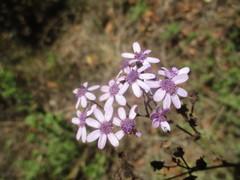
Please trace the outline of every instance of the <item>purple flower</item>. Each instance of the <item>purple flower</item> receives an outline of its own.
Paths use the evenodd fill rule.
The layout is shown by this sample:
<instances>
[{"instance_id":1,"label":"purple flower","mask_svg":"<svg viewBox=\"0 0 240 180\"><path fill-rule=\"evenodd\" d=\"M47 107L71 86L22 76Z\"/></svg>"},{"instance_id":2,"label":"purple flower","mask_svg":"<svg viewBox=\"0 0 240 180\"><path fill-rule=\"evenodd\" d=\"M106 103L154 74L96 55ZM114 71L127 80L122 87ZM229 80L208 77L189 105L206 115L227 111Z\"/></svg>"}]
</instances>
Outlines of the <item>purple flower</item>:
<instances>
[{"instance_id":1,"label":"purple flower","mask_svg":"<svg viewBox=\"0 0 240 180\"><path fill-rule=\"evenodd\" d=\"M170 131L170 126L164 116L169 112L169 109L165 109L163 110L161 106L157 106L156 111L156 112L151 114L150 117L151 121L152 119L152 124L154 128L158 128L160 125L162 129L165 133L166 132Z\"/></svg>"},{"instance_id":2,"label":"purple flower","mask_svg":"<svg viewBox=\"0 0 240 180\"><path fill-rule=\"evenodd\" d=\"M120 129L116 134L116 135L119 140L126 134L133 134L139 137L141 136L141 133L136 130L136 125L134 119L136 117L137 113L137 105L134 105L131 109L128 117L127 118L126 113L124 109L125 108L120 107L118 110L118 114L120 118L121 119L114 117L113 120L113 124L115 124L117 126L121 127L121 131Z\"/></svg>"},{"instance_id":3,"label":"purple flower","mask_svg":"<svg viewBox=\"0 0 240 180\"><path fill-rule=\"evenodd\" d=\"M96 98L96 96L90 92L87 91L92 91L97 89L101 86L97 85L93 86L88 88L87 85L88 87L88 82L85 82L82 86L82 87L74 89L73 92L73 93L76 94L77 99L78 97L77 102L75 107L76 109L78 108L80 103L83 108L86 108L87 104L87 99L91 100L95 100Z\"/></svg>"},{"instance_id":4,"label":"purple flower","mask_svg":"<svg viewBox=\"0 0 240 180\"><path fill-rule=\"evenodd\" d=\"M99 149L103 149L105 147L107 139L109 140L111 144L115 147L119 146L119 141L116 136L113 132L113 125L111 119L112 119L113 109L111 108L107 111L105 111L105 115L98 109L96 108L94 111L94 115L97 119L97 120L90 118L89 117L86 121L87 125L88 125L94 128L98 128L97 129L91 132L87 137L87 142L92 142L98 139L98 147Z\"/></svg>"},{"instance_id":5,"label":"purple flower","mask_svg":"<svg viewBox=\"0 0 240 180\"><path fill-rule=\"evenodd\" d=\"M86 128L85 126L87 117L91 115L96 107L96 105L93 105L89 111L86 111L86 109L81 113L78 109L77 112L77 117L72 118L71 122L79 127L76 135L76 139L79 140L82 136L82 142L85 143L86 141Z\"/></svg>"},{"instance_id":6,"label":"purple flower","mask_svg":"<svg viewBox=\"0 0 240 180\"><path fill-rule=\"evenodd\" d=\"M153 100L157 102L163 100L163 108L165 109L169 109L172 101L177 110L178 109L181 108L181 104L180 100L178 96L185 97L187 97L188 94L187 91L180 87L178 87L178 85L187 81L189 77L189 76L185 74L181 74L176 76L171 79L167 79L156 81L151 81L145 82L152 88L160 88L154 93L153 98Z\"/></svg>"},{"instance_id":7,"label":"purple flower","mask_svg":"<svg viewBox=\"0 0 240 180\"><path fill-rule=\"evenodd\" d=\"M129 68L124 69L124 71L118 79L118 81L124 81L126 82L122 85L127 89L129 86L130 84L132 87L132 89L135 96L139 98L142 94L142 92L141 88L145 90L145 92L147 92L151 89L150 88L144 81L145 80L149 80L155 78L155 75L151 73L141 73L149 67L148 65L144 65L138 69L137 68L136 66L132 68L128 67ZM123 74L125 75L122 75Z\"/></svg>"},{"instance_id":8,"label":"purple flower","mask_svg":"<svg viewBox=\"0 0 240 180\"><path fill-rule=\"evenodd\" d=\"M134 42L133 45L134 54L132 53L122 53L122 57L130 59L133 59L129 61L129 65L130 64L138 62L142 64L143 62L143 64L156 63L160 62L161 61L157 58L152 57L148 57L148 55L151 51L152 50L141 51L141 48L138 42Z\"/></svg>"},{"instance_id":9,"label":"purple flower","mask_svg":"<svg viewBox=\"0 0 240 180\"><path fill-rule=\"evenodd\" d=\"M175 67L174 66L170 72L167 68L163 67L161 68L164 70L160 70L159 69L158 74L165 76L170 79L178 75L184 74L188 74L190 70L189 67L186 67L182 68L179 70Z\"/></svg>"},{"instance_id":10,"label":"purple flower","mask_svg":"<svg viewBox=\"0 0 240 180\"><path fill-rule=\"evenodd\" d=\"M103 86L101 87L101 91L105 93L99 97L99 100L102 101L107 100L104 106L104 110L106 111L109 107L111 107L114 101L114 97L115 98L118 104L122 106L125 106L126 104L126 100L124 96L123 95L126 91L128 87L128 86L125 85L125 86L114 81L115 80L110 80L109 82L109 86Z\"/></svg>"}]
</instances>

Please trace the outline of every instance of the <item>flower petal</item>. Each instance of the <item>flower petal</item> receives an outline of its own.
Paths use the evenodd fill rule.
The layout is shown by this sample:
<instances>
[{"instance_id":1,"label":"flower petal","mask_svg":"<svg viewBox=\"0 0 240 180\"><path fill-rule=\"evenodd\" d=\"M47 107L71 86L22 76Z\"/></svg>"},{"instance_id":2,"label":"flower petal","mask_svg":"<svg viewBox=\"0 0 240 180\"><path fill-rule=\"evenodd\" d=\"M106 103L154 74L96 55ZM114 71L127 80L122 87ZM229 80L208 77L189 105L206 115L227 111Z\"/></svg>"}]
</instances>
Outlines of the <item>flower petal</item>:
<instances>
[{"instance_id":1,"label":"flower petal","mask_svg":"<svg viewBox=\"0 0 240 180\"><path fill-rule=\"evenodd\" d=\"M86 83L83 83L83 86L86 88L88 86L88 82L84 82Z\"/></svg>"},{"instance_id":2,"label":"flower petal","mask_svg":"<svg viewBox=\"0 0 240 180\"><path fill-rule=\"evenodd\" d=\"M100 130L98 129L93 131L87 136L87 142L92 142L99 138L100 136Z\"/></svg>"},{"instance_id":3,"label":"flower petal","mask_svg":"<svg viewBox=\"0 0 240 180\"><path fill-rule=\"evenodd\" d=\"M131 64L135 63L139 61L138 59L133 59L129 61L129 64Z\"/></svg>"},{"instance_id":4,"label":"flower petal","mask_svg":"<svg viewBox=\"0 0 240 180\"><path fill-rule=\"evenodd\" d=\"M136 82L141 88L145 90L145 92L147 92L151 89L150 88L147 84L140 80L137 80Z\"/></svg>"},{"instance_id":5,"label":"flower petal","mask_svg":"<svg viewBox=\"0 0 240 180\"><path fill-rule=\"evenodd\" d=\"M120 89L118 94L122 94L121 95L125 93L129 86L129 85L126 81Z\"/></svg>"},{"instance_id":6,"label":"flower petal","mask_svg":"<svg viewBox=\"0 0 240 180\"><path fill-rule=\"evenodd\" d=\"M103 149L105 147L107 138L106 134L101 134L101 136L99 138L98 143L98 147L99 149Z\"/></svg>"},{"instance_id":7,"label":"flower petal","mask_svg":"<svg viewBox=\"0 0 240 180\"><path fill-rule=\"evenodd\" d=\"M123 130L119 130L116 134L115 132L116 137L120 140L122 139L125 134Z\"/></svg>"},{"instance_id":8,"label":"flower petal","mask_svg":"<svg viewBox=\"0 0 240 180\"><path fill-rule=\"evenodd\" d=\"M149 50L145 50L144 53L144 54L148 54L151 53L152 50L148 49Z\"/></svg>"},{"instance_id":9,"label":"flower petal","mask_svg":"<svg viewBox=\"0 0 240 180\"><path fill-rule=\"evenodd\" d=\"M86 108L87 104L87 100L85 96L82 96L81 99L81 106L84 108Z\"/></svg>"},{"instance_id":10,"label":"flower petal","mask_svg":"<svg viewBox=\"0 0 240 180\"><path fill-rule=\"evenodd\" d=\"M157 118L152 121L152 125L154 128L158 128L160 124L160 122Z\"/></svg>"},{"instance_id":11,"label":"flower petal","mask_svg":"<svg viewBox=\"0 0 240 180\"><path fill-rule=\"evenodd\" d=\"M78 109L79 105L81 101L81 100L80 96L77 100L77 102L75 106L76 109Z\"/></svg>"},{"instance_id":12,"label":"flower petal","mask_svg":"<svg viewBox=\"0 0 240 180\"><path fill-rule=\"evenodd\" d=\"M142 96L142 91L137 83L133 83L132 85L132 89L135 96L139 98L140 97Z\"/></svg>"},{"instance_id":13,"label":"flower petal","mask_svg":"<svg viewBox=\"0 0 240 180\"><path fill-rule=\"evenodd\" d=\"M80 123L80 122L79 118L73 117L75 118L72 118L71 122L76 125L79 125Z\"/></svg>"},{"instance_id":14,"label":"flower petal","mask_svg":"<svg viewBox=\"0 0 240 180\"><path fill-rule=\"evenodd\" d=\"M185 74L180 74L182 75L178 75L172 78L173 81L176 85L179 84L186 82L189 78L189 76Z\"/></svg>"},{"instance_id":15,"label":"flower petal","mask_svg":"<svg viewBox=\"0 0 240 180\"><path fill-rule=\"evenodd\" d=\"M157 102L161 101L164 97L166 93L166 91L161 89L161 88L157 90L154 95L153 98L154 101Z\"/></svg>"},{"instance_id":16,"label":"flower petal","mask_svg":"<svg viewBox=\"0 0 240 180\"><path fill-rule=\"evenodd\" d=\"M76 135L76 139L79 140L81 138L82 132L82 127L79 127Z\"/></svg>"},{"instance_id":17,"label":"flower petal","mask_svg":"<svg viewBox=\"0 0 240 180\"><path fill-rule=\"evenodd\" d=\"M93 94L89 92L86 92L85 96L90 100L95 100L96 98L97 97Z\"/></svg>"},{"instance_id":18,"label":"flower petal","mask_svg":"<svg viewBox=\"0 0 240 180\"><path fill-rule=\"evenodd\" d=\"M94 85L96 86L89 87L88 90L88 91L92 91L97 89L101 86L98 85Z\"/></svg>"},{"instance_id":19,"label":"flower petal","mask_svg":"<svg viewBox=\"0 0 240 180\"><path fill-rule=\"evenodd\" d=\"M101 89L101 91L106 93L109 92L109 86L102 86Z\"/></svg>"},{"instance_id":20,"label":"flower petal","mask_svg":"<svg viewBox=\"0 0 240 180\"><path fill-rule=\"evenodd\" d=\"M170 94L166 93L166 95L163 101L163 108L165 109L169 109L171 104L171 101Z\"/></svg>"},{"instance_id":21,"label":"flower petal","mask_svg":"<svg viewBox=\"0 0 240 180\"><path fill-rule=\"evenodd\" d=\"M82 142L85 143L86 141L86 127L84 127L86 126L82 127Z\"/></svg>"},{"instance_id":22,"label":"flower petal","mask_svg":"<svg viewBox=\"0 0 240 180\"><path fill-rule=\"evenodd\" d=\"M106 93L104 94L99 97L99 101L104 101L110 97L110 93Z\"/></svg>"},{"instance_id":23,"label":"flower petal","mask_svg":"<svg viewBox=\"0 0 240 180\"><path fill-rule=\"evenodd\" d=\"M177 94L182 97L187 97L188 96L188 92L182 88L180 86L177 91Z\"/></svg>"},{"instance_id":24,"label":"flower petal","mask_svg":"<svg viewBox=\"0 0 240 180\"><path fill-rule=\"evenodd\" d=\"M113 119L113 124L117 126L121 126L121 120L119 118L115 117Z\"/></svg>"},{"instance_id":25,"label":"flower petal","mask_svg":"<svg viewBox=\"0 0 240 180\"><path fill-rule=\"evenodd\" d=\"M87 112L87 116L90 116L97 107L97 105L95 104L93 105L92 105L90 110L88 111Z\"/></svg>"},{"instance_id":26,"label":"flower petal","mask_svg":"<svg viewBox=\"0 0 240 180\"><path fill-rule=\"evenodd\" d=\"M109 81L109 86L113 86L115 83L115 81L113 79Z\"/></svg>"},{"instance_id":27,"label":"flower petal","mask_svg":"<svg viewBox=\"0 0 240 180\"><path fill-rule=\"evenodd\" d=\"M105 119L106 121L110 121L112 117L113 112L113 108L112 106L108 107L107 111L106 109L105 111Z\"/></svg>"},{"instance_id":28,"label":"flower petal","mask_svg":"<svg viewBox=\"0 0 240 180\"><path fill-rule=\"evenodd\" d=\"M105 121L105 119L103 114L97 107L94 111L94 115L97 119L100 123L101 122Z\"/></svg>"},{"instance_id":29,"label":"flower petal","mask_svg":"<svg viewBox=\"0 0 240 180\"><path fill-rule=\"evenodd\" d=\"M165 132L169 132L170 130L170 126L168 122L166 121L164 121L160 123L160 125L163 131Z\"/></svg>"},{"instance_id":30,"label":"flower petal","mask_svg":"<svg viewBox=\"0 0 240 180\"><path fill-rule=\"evenodd\" d=\"M73 90L73 93L76 94L78 93L78 88L77 88Z\"/></svg>"},{"instance_id":31,"label":"flower petal","mask_svg":"<svg viewBox=\"0 0 240 180\"><path fill-rule=\"evenodd\" d=\"M90 126L94 128L99 128L100 127L100 123L96 120L91 118L87 118L86 120L86 124L89 126Z\"/></svg>"},{"instance_id":32,"label":"flower petal","mask_svg":"<svg viewBox=\"0 0 240 180\"><path fill-rule=\"evenodd\" d=\"M76 110L78 111L76 113L78 117L80 117L82 113L81 114L80 110Z\"/></svg>"},{"instance_id":33,"label":"flower petal","mask_svg":"<svg viewBox=\"0 0 240 180\"><path fill-rule=\"evenodd\" d=\"M134 42L133 45L133 47L134 53L138 53L141 52L141 48L138 42Z\"/></svg>"},{"instance_id":34,"label":"flower petal","mask_svg":"<svg viewBox=\"0 0 240 180\"><path fill-rule=\"evenodd\" d=\"M122 53L122 57L126 58L130 58L131 59L135 57L135 55L131 53Z\"/></svg>"},{"instance_id":35,"label":"flower petal","mask_svg":"<svg viewBox=\"0 0 240 180\"><path fill-rule=\"evenodd\" d=\"M124 106L126 105L126 100L124 96L122 95L117 95L119 94L115 95L116 100L119 105Z\"/></svg>"},{"instance_id":36,"label":"flower petal","mask_svg":"<svg viewBox=\"0 0 240 180\"><path fill-rule=\"evenodd\" d=\"M147 65L144 65L138 69L136 70L140 73L149 68L151 66Z\"/></svg>"},{"instance_id":37,"label":"flower petal","mask_svg":"<svg viewBox=\"0 0 240 180\"><path fill-rule=\"evenodd\" d=\"M122 107L121 106L118 110L118 114L121 120L122 120L126 119L126 112L124 108Z\"/></svg>"},{"instance_id":38,"label":"flower petal","mask_svg":"<svg viewBox=\"0 0 240 180\"><path fill-rule=\"evenodd\" d=\"M160 86L160 82L158 81L143 81L151 88L159 88Z\"/></svg>"},{"instance_id":39,"label":"flower petal","mask_svg":"<svg viewBox=\"0 0 240 180\"><path fill-rule=\"evenodd\" d=\"M145 80L152 79L153 79L157 76L155 74L151 73L143 73L145 74L140 74L139 77L141 79L145 79L143 80L147 79Z\"/></svg>"},{"instance_id":40,"label":"flower petal","mask_svg":"<svg viewBox=\"0 0 240 180\"><path fill-rule=\"evenodd\" d=\"M107 135L108 139L113 146L115 147L119 146L119 141L115 135L116 134L110 133L108 134Z\"/></svg>"},{"instance_id":41,"label":"flower petal","mask_svg":"<svg viewBox=\"0 0 240 180\"><path fill-rule=\"evenodd\" d=\"M173 95L172 97L171 95L171 99L174 105L177 109L181 108L181 103L179 98L178 95Z\"/></svg>"},{"instance_id":42,"label":"flower petal","mask_svg":"<svg viewBox=\"0 0 240 180\"><path fill-rule=\"evenodd\" d=\"M180 69L178 73L178 75L184 74L188 74L190 70L190 68L189 67L185 67L181 69Z\"/></svg>"},{"instance_id":43,"label":"flower petal","mask_svg":"<svg viewBox=\"0 0 240 180\"><path fill-rule=\"evenodd\" d=\"M165 76L166 75L165 72L166 71L160 70L159 69L158 74L161 75Z\"/></svg>"},{"instance_id":44,"label":"flower petal","mask_svg":"<svg viewBox=\"0 0 240 180\"><path fill-rule=\"evenodd\" d=\"M137 105L133 105L131 109L130 108L129 117L130 119L134 119L136 117L138 109L138 106Z\"/></svg>"},{"instance_id":45,"label":"flower petal","mask_svg":"<svg viewBox=\"0 0 240 180\"><path fill-rule=\"evenodd\" d=\"M157 58L151 57L147 57L146 60L147 61L150 63L159 63L161 61Z\"/></svg>"},{"instance_id":46,"label":"flower petal","mask_svg":"<svg viewBox=\"0 0 240 180\"><path fill-rule=\"evenodd\" d=\"M104 106L104 110L106 111L109 109L107 108L112 108L113 100L114 102L114 97L112 96L110 96L106 102Z\"/></svg>"}]
</instances>

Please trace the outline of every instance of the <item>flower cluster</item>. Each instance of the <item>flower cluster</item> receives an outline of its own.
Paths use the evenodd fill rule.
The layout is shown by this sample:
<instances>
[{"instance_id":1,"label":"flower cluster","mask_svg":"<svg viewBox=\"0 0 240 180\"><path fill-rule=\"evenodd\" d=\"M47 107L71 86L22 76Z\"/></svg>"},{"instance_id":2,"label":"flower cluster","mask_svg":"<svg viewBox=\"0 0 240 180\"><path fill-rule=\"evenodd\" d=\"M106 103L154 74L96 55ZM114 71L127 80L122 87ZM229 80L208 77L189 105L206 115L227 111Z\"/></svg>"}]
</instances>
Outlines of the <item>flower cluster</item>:
<instances>
[{"instance_id":1,"label":"flower cluster","mask_svg":"<svg viewBox=\"0 0 240 180\"><path fill-rule=\"evenodd\" d=\"M100 86L96 85L89 87L87 82L86 82L78 88L73 91L77 98L76 106L77 112L77 117L72 118L72 123L78 126L78 129L76 137L77 141L81 139L83 143L88 142L92 142L98 140L98 148L102 149L105 147L107 140L115 147L119 146L119 141L125 136L134 135L137 137L142 137L141 133L137 131L137 125L138 121L135 119L139 116L145 117L152 121L152 126L155 128L161 127L164 132L170 132L170 126L166 117L167 113L170 112L172 103L177 109L181 108L181 101L179 97L187 97L188 95L187 91L180 87L181 84L187 81L189 77L188 74L190 70L187 66L181 69L174 67L170 70L164 67L163 67L157 72L152 72L151 67L153 63L159 63L160 59L153 57L149 57L151 50L142 51L139 43L135 42L133 44L133 53L123 53L122 57L126 59L121 62L121 69L115 78L111 79L107 85ZM125 94L130 88L136 98L147 97L142 99L146 110L145 114L138 113L138 106L136 105L130 106ZM103 103L103 107L96 102L96 96L91 91L97 90L98 88L102 93L98 99L100 103ZM87 135L87 127L94 128L94 130ZM114 112L115 105L118 105L117 112ZM150 115L149 110L156 108ZM81 104L82 112L78 109ZM126 108L129 108L129 113L126 112Z\"/></svg>"}]
</instances>

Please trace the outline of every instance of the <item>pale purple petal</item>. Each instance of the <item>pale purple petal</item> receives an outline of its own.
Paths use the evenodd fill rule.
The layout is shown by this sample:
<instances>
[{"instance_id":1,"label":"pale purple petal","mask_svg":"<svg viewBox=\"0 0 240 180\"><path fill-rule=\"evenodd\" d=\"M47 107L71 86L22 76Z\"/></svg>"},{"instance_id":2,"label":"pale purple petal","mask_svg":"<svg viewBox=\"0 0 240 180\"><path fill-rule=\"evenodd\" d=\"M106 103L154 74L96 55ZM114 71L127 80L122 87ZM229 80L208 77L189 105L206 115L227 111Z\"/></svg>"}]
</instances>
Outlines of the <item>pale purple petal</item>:
<instances>
[{"instance_id":1,"label":"pale purple petal","mask_svg":"<svg viewBox=\"0 0 240 180\"><path fill-rule=\"evenodd\" d=\"M78 93L78 88L77 88L73 90L73 93L76 94Z\"/></svg>"},{"instance_id":2,"label":"pale purple petal","mask_svg":"<svg viewBox=\"0 0 240 180\"><path fill-rule=\"evenodd\" d=\"M139 132L135 132L137 133L135 134L137 137L141 137L143 135Z\"/></svg>"},{"instance_id":3,"label":"pale purple petal","mask_svg":"<svg viewBox=\"0 0 240 180\"><path fill-rule=\"evenodd\" d=\"M98 129L93 131L87 136L87 142L92 142L99 138L100 136L100 130Z\"/></svg>"},{"instance_id":4,"label":"pale purple petal","mask_svg":"<svg viewBox=\"0 0 240 180\"><path fill-rule=\"evenodd\" d=\"M135 63L139 61L138 59L133 59L129 61L129 64L131 64Z\"/></svg>"},{"instance_id":5,"label":"pale purple petal","mask_svg":"<svg viewBox=\"0 0 240 180\"><path fill-rule=\"evenodd\" d=\"M94 111L94 115L97 119L100 123L101 122L105 121L105 119L103 114L97 107Z\"/></svg>"},{"instance_id":6,"label":"pale purple petal","mask_svg":"<svg viewBox=\"0 0 240 180\"><path fill-rule=\"evenodd\" d=\"M158 81L145 81L146 84L151 88L159 88L160 86L160 82Z\"/></svg>"},{"instance_id":7,"label":"pale purple petal","mask_svg":"<svg viewBox=\"0 0 240 180\"><path fill-rule=\"evenodd\" d=\"M90 110L88 111L87 112L87 116L90 116L97 107L97 105L95 104L93 105L92 105Z\"/></svg>"},{"instance_id":8,"label":"pale purple petal","mask_svg":"<svg viewBox=\"0 0 240 180\"><path fill-rule=\"evenodd\" d=\"M94 128L99 128L100 127L100 123L96 120L91 118L87 118L86 120L86 124L89 126L90 126Z\"/></svg>"},{"instance_id":9,"label":"pale purple petal","mask_svg":"<svg viewBox=\"0 0 240 180\"><path fill-rule=\"evenodd\" d=\"M173 78L172 79L175 84L180 84L186 82L188 80L189 76L185 74L181 74L181 75L176 76Z\"/></svg>"},{"instance_id":10,"label":"pale purple petal","mask_svg":"<svg viewBox=\"0 0 240 180\"><path fill-rule=\"evenodd\" d=\"M87 100L85 96L80 97L81 99L81 106L84 108L86 108L87 104Z\"/></svg>"},{"instance_id":11,"label":"pale purple petal","mask_svg":"<svg viewBox=\"0 0 240 180\"><path fill-rule=\"evenodd\" d=\"M88 82L86 82L82 85L86 88L88 86Z\"/></svg>"},{"instance_id":12,"label":"pale purple petal","mask_svg":"<svg viewBox=\"0 0 240 180\"><path fill-rule=\"evenodd\" d=\"M144 65L137 70L139 73L140 73L149 68L151 66L147 65Z\"/></svg>"},{"instance_id":13,"label":"pale purple petal","mask_svg":"<svg viewBox=\"0 0 240 180\"><path fill-rule=\"evenodd\" d=\"M158 74L161 75L165 76L165 71L161 70L160 71L159 69Z\"/></svg>"},{"instance_id":14,"label":"pale purple petal","mask_svg":"<svg viewBox=\"0 0 240 180\"><path fill-rule=\"evenodd\" d=\"M86 141L86 127L84 127L86 126L82 127L82 142L85 143Z\"/></svg>"},{"instance_id":15,"label":"pale purple petal","mask_svg":"<svg viewBox=\"0 0 240 180\"><path fill-rule=\"evenodd\" d=\"M92 91L97 89L101 86L98 85L94 85L96 86L89 87L88 90L88 91Z\"/></svg>"},{"instance_id":16,"label":"pale purple petal","mask_svg":"<svg viewBox=\"0 0 240 180\"><path fill-rule=\"evenodd\" d=\"M184 74L188 74L190 70L190 68L189 67L185 67L181 69L180 69L178 73L178 75Z\"/></svg>"},{"instance_id":17,"label":"pale purple petal","mask_svg":"<svg viewBox=\"0 0 240 180\"><path fill-rule=\"evenodd\" d=\"M124 94L128 88L129 86L129 85L126 81L120 89L118 94Z\"/></svg>"},{"instance_id":18,"label":"pale purple petal","mask_svg":"<svg viewBox=\"0 0 240 180\"><path fill-rule=\"evenodd\" d=\"M160 124L160 121L158 119L154 119L152 122L152 126L155 128L158 128Z\"/></svg>"},{"instance_id":19,"label":"pale purple petal","mask_svg":"<svg viewBox=\"0 0 240 180\"><path fill-rule=\"evenodd\" d=\"M145 90L145 92L147 92L151 89L150 88L147 84L140 80L137 80L136 82L141 88Z\"/></svg>"},{"instance_id":20,"label":"pale purple petal","mask_svg":"<svg viewBox=\"0 0 240 180\"><path fill-rule=\"evenodd\" d=\"M119 141L115 135L116 134L110 133L108 134L107 135L108 139L113 146L115 147L119 146Z\"/></svg>"},{"instance_id":21,"label":"pale purple petal","mask_svg":"<svg viewBox=\"0 0 240 180\"><path fill-rule=\"evenodd\" d=\"M164 97L166 93L166 91L161 89L161 88L157 90L154 95L153 98L154 101L157 102L161 101Z\"/></svg>"},{"instance_id":22,"label":"pale purple petal","mask_svg":"<svg viewBox=\"0 0 240 180\"><path fill-rule=\"evenodd\" d=\"M129 117L130 119L134 119L136 117L138 109L137 107L139 106L135 105L131 107L133 108L130 109Z\"/></svg>"},{"instance_id":23,"label":"pale purple petal","mask_svg":"<svg viewBox=\"0 0 240 180\"><path fill-rule=\"evenodd\" d=\"M89 100L95 100L96 98L97 97L93 94L89 92L86 92L85 95Z\"/></svg>"},{"instance_id":24,"label":"pale purple petal","mask_svg":"<svg viewBox=\"0 0 240 180\"><path fill-rule=\"evenodd\" d=\"M76 125L79 125L80 123L80 122L79 118L74 117L74 118L71 119L71 122Z\"/></svg>"},{"instance_id":25,"label":"pale purple petal","mask_svg":"<svg viewBox=\"0 0 240 180\"><path fill-rule=\"evenodd\" d=\"M106 93L109 92L109 86L102 86L101 89L101 91Z\"/></svg>"},{"instance_id":26,"label":"pale purple petal","mask_svg":"<svg viewBox=\"0 0 240 180\"><path fill-rule=\"evenodd\" d=\"M163 131L165 132L169 132L170 130L170 126L168 122L166 121L164 121L160 123L160 125Z\"/></svg>"},{"instance_id":27,"label":"pale purple petal","mask_svg":"<svg viewBox=\"0 0 240 180\"><path fill-rule=\"evenodd\" d=\"M114 100L114 97L112 96L110 96L106 102L104 106L104 110L107 111L109 107L110 108L111 108Z\"/></svg>"},{"instance_id":28,"label":"pale purple petal","mask_svg":"<svg viewBox=\"0 0 240 180\"><path fill-rule=\"evenodd\" d=\"M119 105L124 106L126 105L126 100L124 96L122 95L115 95L116 100Z\"/></svg>"},{"instance_id":29,"label":"pale purple petal","mask_svg":"<svg viewBox=\"0 0 240 180\"><path fill-rule=\"evenodd\" d=\"M137 83L133 83L132 85L132 89L135 96L139 98L140 97L142 96L142 90L140 88Z\"/></svg>"},{"instance_id":30,"label":"pale purple petal","mask_svg":"<svg viewBox=\"0 0 240 180\"><path fill-rule=\"evenodd\" d=\"M79 118L81 115L80 109L79 111L78 109L76 113Z\"/></svg>"},{"instance_id":31,"label":"pale purple petal","mask_svg":"<svg viewBox=\"0 0 240 180\"><path fill-rule=\"evenodd\" d=\"M103 149L104 148L106 144L107 138L106 134L101 134L98 141L98 147L99 149Z\"/></svg>"},{"instance_id":32,"label":"pale purple petal","mask_svg":"<svg viewBox=\"0 0 240 180\"><path fill-rule=\"evenodd\" d=\"M177 91L177 94L182 97L187 97L188 96L188 92L182 88L180 86Z\"/></svg>"},{"instance_id":33,"label":"pale purple petal","mask_svg":"<svg viewBox=\"0 0 240 180\"><path fill-rule=\"evenodd\" d=\"M181 108L181 103L179 98L178 95L173 95L172 94L171 99L174 105L177 109Z\"/></svg>"},{"instance_id":34,"label":"pale purple petal","mask_svg":"<svg viewBox=\"0 0 240 180\"><path fill-rule=\"evenodd\" d=\"M165 109L169 109L171 104L171 101L170 94L167 93L163 101L163 108Z\"/></svg>"},{"instance_id":35,"label":"pale purple petal","mask_svg":"<svg viewBox=\"0 0 240 180\"><path fill-rule=\"evenodd\" d=\"M157 58L151 57L147 57L146 60L147 61L150 63L159 63L161 61Z\"/></svg>"},{"instance_id":36,"label":"pale purple petal","mask_svg":"<svg viewBox=\"0 0 240 180\"><path fill-rule=\"evenodd\" d=\"M152 52L151 51L150 49L147 50L146 51L145 49L144 54L148 54Z\"/></svg>"},{"instance_id":37,"label":"pale purple petal","mask_svg":"<svg viewBox=\"0 0 240 180\"><path fill-rule=\"evenodd\" d=\"M157 106L156 111L157 113L162 114L163 110L162 106Z\"/></svg>"},{"instance_id":38,"label":"pale purple petal","mask_svg":"<svg viewBox=\"0 0 240 180\"><path fill-rule=\"evenodd\" d=\"M114 117L113 120L113 124L117 126L120 126L121 124L121 120L116 117Z\"/></svg>"},{"instance_id":39,"label":"pale purple petal","mask_svg":"<svg viewBox=\"0 0 240 180\"><path fill-rule=\"evenodd\" d=\"M139 77L141 79L145 79L143 80L147 79L145 80L152 79L153 79L157 76L155 74L151 73L143 73L145 74L140 74Z\"/></svg>"},{"instance_id":40,"label":"pale purple petal","mask_svg":"<svg viewBox=\"0 0 240 180\"><path fill-rule=\"evenodd\" d=\"M115 132L116 137L120 140L122 139L125 134L123 130L119 130L116 134Z\"/></svg>"},{"instance_id":41,"label":"pale purple petal","mask_svg":"<svg viewBox=\"0 0 240 180\"><path fill-rule=\"evenodd\" d=\"M82 127L79 127L76 135L76 139L79 140L82 134L82 129L83 131Z\"/></svg>"},{"instance_id":42,"label":"pale purple petal","mask_svg":"<svg viewBox=\"0 0 240 180\"><path fill-rule=\"evenodd\" d=\"M113 107L111 106L106 109L108 110L105 110L105 119L106 121L110 121L112 117L113 111Z\"/></svg>"},{"instance_id":43,"label":"pale purple petal","mask_svg":"<svg viewBox=\"0 0 240 180\"><path fill-rule=\"evenodd\" d=\"M109 86L113 86L115 83L115 81L113 79L109 81Z\"/></svg>"},{"instance_id":44,"label":"pale purple petal","mask_svg":"<svg viewBox=\"0 0 240 180\"><path fill-rule=\"evenodd\" d=\"M110 93L106 93L104 94L99 97L99 101L104 101L109 98L111 94Z\"/></svg>"},{"instance_id":45,"label":"pale purple petal","mask_svg":"<svg viewBox=\"0 0 240 180\"><path fill-rule=\"evenodd\" d=\"M122 57L127 58L134 58L136 56L134 54L130 53L122 53Z\"/></svg>"},{"instance_id":46,"label":"pale purple petal","mask_svg":"<svg viewBox=\"0 0 240 180\"><path fill-rule=\"evenodd\" d=\"M78 108L81 101L81 100L80 96L77 100L77 102L75 108L77 109Z\"/></svg>"},{"instance_id":47,"label":"pale purple petal","mask_svg":"<svg viewBox=\"0 0 240 180\"><path fill-rule=\"evenodd\" d=\"M118 114L121 120L122 118L122 120L126 119L126 112L124 108L122 107L121 106L118 110Z\"/></svg>"},{"instance_id":48,"label":"pale purple petal","mask_svg":"<svg viewBox=\"0 0 240 180\"><path fill-rule=\"evenodd\" d=\"M142 51L141 50L140 46L138 42L134 42L133 45L133 47L134 53L138 53Z\"/></svg>"}]
</instances>

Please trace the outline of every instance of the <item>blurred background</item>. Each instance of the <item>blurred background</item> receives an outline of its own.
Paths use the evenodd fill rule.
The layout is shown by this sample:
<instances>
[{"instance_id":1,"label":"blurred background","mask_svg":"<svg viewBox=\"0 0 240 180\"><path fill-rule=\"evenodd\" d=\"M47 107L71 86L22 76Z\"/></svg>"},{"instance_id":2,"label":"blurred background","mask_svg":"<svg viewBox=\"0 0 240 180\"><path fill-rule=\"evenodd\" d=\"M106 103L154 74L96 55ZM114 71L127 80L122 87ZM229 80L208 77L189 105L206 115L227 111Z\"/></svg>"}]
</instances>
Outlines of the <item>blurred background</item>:
<instances>
[{"instance_id":1,"label":"blurred background","mask_svg":"<svg viewBox=\"0 0 240 180\"><path fill-rule=\"evenodd\" d=\"M43 179L133 179L133 174L139 179L162 179L181 173L182 169L176 168L169 170L154 171L149 162L156 160L163 161L171 166L172 161L171 156L173 149L179 146L184 148L186 161L193 167L198 157L203 157L208 165L217 165L220 158L236 164L240 159L240 113L239 109L240 101L240 4L238 0L200 0L196 1L186 0L121 0L117 1L109 0L20 0L1 0L0 5L0 142L0 180L7 180L22 179L26 180ZM194 115L201 138L197 140L177 128L172 124L171 134L164 133L161 129L152 128L150 119L138 119L138 129L143 135L142 139L132 136L122 139L119 147L115 149L108 144L104 150L98 150L96 143L84 144L75 140L77 127L71 124L71 118L75 116L75 108L76 99L72 90L78 87L80 83L87 81L92 85L104 85L118 73L122 52L132 52L132 44L137 40L143 49L152 49L151 56L161 58L161 63L155 66L156 70L163 66L170 68L174 66L180 68L187 66L191 68L190 80L184 86L190 93L190 97L183 100L187 107L191 108L191 94L198 94L198 100L195 105ZM230 168L223 168L194 173L200 179L224 179L231 180L240 178L236 169ZM173 111L168 118L193 133L180 114ZM141 100L134 98L130 92L128 96L132 103L141 103Z\"/></svg>"}]
</instances>

